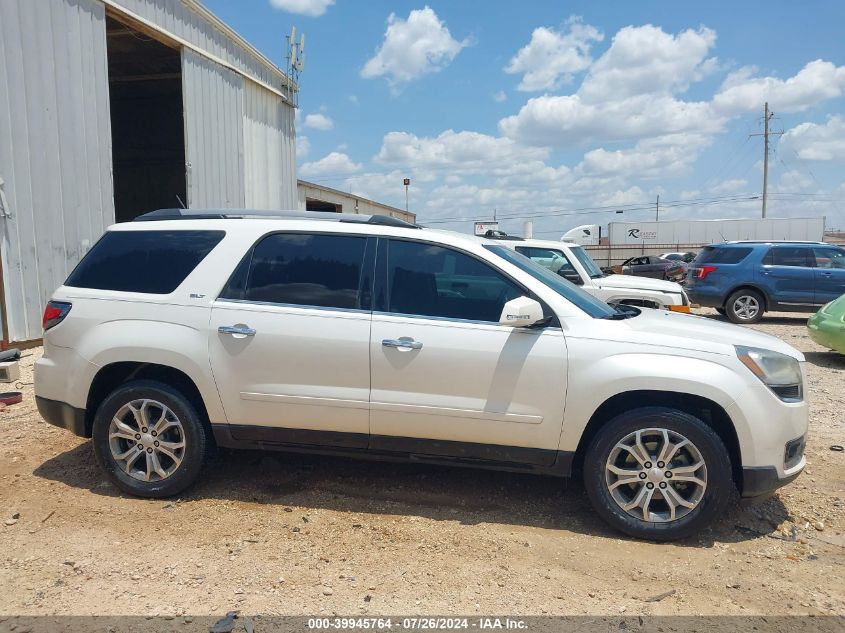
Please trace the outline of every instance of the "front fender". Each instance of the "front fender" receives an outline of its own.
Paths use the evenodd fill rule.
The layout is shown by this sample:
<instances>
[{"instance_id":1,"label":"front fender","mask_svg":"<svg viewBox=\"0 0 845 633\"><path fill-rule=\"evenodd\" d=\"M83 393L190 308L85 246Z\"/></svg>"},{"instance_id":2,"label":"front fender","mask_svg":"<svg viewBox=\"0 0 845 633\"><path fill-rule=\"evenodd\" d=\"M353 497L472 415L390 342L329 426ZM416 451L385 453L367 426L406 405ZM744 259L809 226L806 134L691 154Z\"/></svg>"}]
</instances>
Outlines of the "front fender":
<instances>
[{"instance_id":1,"label":"front fender","mask_svg":"<svg viewBox=\"0 0 845 633\"><path fill-rule=\"evenodd\" d=\"M748 386L733 370L720 362L721 356L700 354L686 350L682 352L669 349L645 353L633 350L606 356L596 353L595 346L603 343L596 341L568 339L570 355L568 394L559 449L563 451L575 451L590 419L604 402L620 394L638 391L655 391L695 395L712 401L728 411ZM754 446L748 423L744 417L732 420L741 446L746 447ZM649 406L650 402L644 401L641 406Z\"/></svg>"}]
</instances>

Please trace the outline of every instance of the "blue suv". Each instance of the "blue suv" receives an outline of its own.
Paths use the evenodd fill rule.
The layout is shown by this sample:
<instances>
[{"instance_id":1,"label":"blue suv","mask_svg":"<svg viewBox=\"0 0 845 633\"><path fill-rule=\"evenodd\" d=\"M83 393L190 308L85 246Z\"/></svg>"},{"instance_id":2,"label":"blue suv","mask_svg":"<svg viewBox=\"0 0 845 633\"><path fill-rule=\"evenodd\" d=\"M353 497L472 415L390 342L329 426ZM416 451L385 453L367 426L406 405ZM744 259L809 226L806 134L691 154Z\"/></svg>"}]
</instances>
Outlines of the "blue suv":
<instances>
[{"instance_id":1,"label":"blue suv","mask_svg":"<svg viewBox=\"0 0 845 633\"><path fill-rule=\"evenodd\" d=\"M733 322L745 324L758 322L766 311L814 312L821 306L845 294L845 248L820 242L769 242L742 241L707 245L690 265L685 286L690 299L695 303L715 308Z\"/></svg>"}]
</instances>

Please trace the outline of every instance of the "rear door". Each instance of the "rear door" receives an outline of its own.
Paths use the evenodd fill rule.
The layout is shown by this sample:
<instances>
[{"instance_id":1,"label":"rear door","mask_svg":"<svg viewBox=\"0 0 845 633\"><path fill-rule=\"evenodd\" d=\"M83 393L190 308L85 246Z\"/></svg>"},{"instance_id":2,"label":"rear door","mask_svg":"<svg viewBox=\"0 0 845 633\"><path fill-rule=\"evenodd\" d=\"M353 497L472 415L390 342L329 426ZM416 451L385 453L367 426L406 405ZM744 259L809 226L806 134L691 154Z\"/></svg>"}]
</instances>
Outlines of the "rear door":
<instances>
[{"instance_id":1,"label":"rear door","mask_svg":"<svg viewBox=\"0 0 845 633\"><path fill-rule=\"evenodd\" d=\"M786 309L797 309L813 306L815 302L815 279L813 255L811 249L805 246L787 245L773 246L762 260L759 274L772 302Z\"/></svg>"},{"instance_id":2,"label":"rear door","mask_svg":"<svg viewBox=\"0 0 845 633\"><path fill-rule=\"evenodd\" d=\"M837 298L845 293L845 249L833 246L812 247L815 265L815 304L824 304Z\"/></svg>"},{"instance_id":3,"label":"rear door","mask_svg":"<svg viewBox=\"0 0 845 633\"><path fill-rule=\"evenodd\" d=\"M375 241L359 235L281 232L264 236L243 260L212 308L209 346L212 368L232 435L237 439L293 444L320 445L366 448L369 430L369 400L370 379L369 356L371 282Z\"/></svg>"},{"instance_id":4,"label":"rear door","mask_svg":"<svg viewBox=\"0 0 845 633\"><path fill-rule=\"evenodd\" d=\"M530 293L488 263L462 251L428 243L395 239L380 241L370 352L372 380L371 403L371 448L429 455L539 464L554 462L562 424L567 375L567 357L564 337L559 327L528 329L498 325L501 311L506 301Z\"/></svg>"}]
</instances>

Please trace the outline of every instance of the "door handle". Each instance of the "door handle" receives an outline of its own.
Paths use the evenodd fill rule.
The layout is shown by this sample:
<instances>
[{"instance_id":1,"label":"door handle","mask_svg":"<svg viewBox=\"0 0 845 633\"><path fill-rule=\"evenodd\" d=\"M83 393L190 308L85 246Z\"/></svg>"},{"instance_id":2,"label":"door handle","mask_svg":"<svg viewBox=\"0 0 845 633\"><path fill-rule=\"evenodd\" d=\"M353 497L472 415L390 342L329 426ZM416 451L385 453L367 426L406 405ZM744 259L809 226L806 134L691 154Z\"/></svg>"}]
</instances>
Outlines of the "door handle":
<instances>
[{"instance_id":1,"label":"door handle","mask_svg":"<svg viewBox=\"0 0 845 633\"><path fill-rule=\"evenodd\" d=\"M229 334L245 336L253 336L256 334L256 330L247 326L243 325L237 325L233 326L218 326L218 332L222 334Z\"/></svg>"},{"instance_id":2,"label":"door handle","mask_svg":"<svg viewBox=\"0 0 845 633\"><path fill-rule=\"evenodd\" d=\"M423 344L420 342L404 339L384 339L381 344L385 347L391 347L403 349L409 349L418 350L422 348Z\"/></svg>"}]
</instances>

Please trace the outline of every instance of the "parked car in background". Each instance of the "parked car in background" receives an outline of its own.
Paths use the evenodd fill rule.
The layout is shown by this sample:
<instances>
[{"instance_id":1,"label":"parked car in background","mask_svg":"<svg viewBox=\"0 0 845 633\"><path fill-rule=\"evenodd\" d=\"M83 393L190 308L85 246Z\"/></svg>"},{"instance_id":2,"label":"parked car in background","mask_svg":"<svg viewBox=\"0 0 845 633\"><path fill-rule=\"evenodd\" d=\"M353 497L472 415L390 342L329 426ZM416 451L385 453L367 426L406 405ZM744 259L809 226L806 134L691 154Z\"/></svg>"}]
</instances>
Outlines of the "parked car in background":
<instances>
[{"instance_id":1,"label":"parked car in background","mask_svg":"<svg viewBox=\"0 0 845 633\"><path fill-rule=\"evenodd\" d=\"M620 265L611 267L614 273L618 274L639 276L672 281L677 282L683 281L686 274L686 268L683 262L663 259L657 256L647 255L633 257L626 260Z\"/></svg>"},{"instance_id":2,"label":"parked car in background","mask_svg":"<svg viewBox=\"0 0 845 633\"><path fill-rule=\"evenodd\" d=\"M497 241L423 228L385 216L212 210L163 211L110 227L53 295L44 312L44 352L35 367L35 401L44 420L92 440L96 462L121 491L145 497L173 496L195 483L214 447L273 449L564 475L581 474L595 511L617 529L642 538L665 541L694 534L725 513L735 485L746 498L764 496L795 478L805 468L804 441L808 421L801 353L775 337L707 319L605 303Z\"/></svg>"},{"instance_id":3,"label":"parked car in background","mask_svg":"<svg viewBox=\"0 0 845 633\"><path fill-rule=\"evenodd\" d=\"M693 302L715 308L734 323L754 323L759 321L767 311L814 312L821 306L845 294L845 248L821 242L804 242L738 241L711 245L703 248L692 264L685 286Z\"/></svg>"},{"instance_id":4,"label":"parked car in background","mask_svg":"<svg viewBox=\"0 0 845 633\"><path fill-rule=\"evenodd\" d=\"M678 261L684 263L688 263L692 262L695 258L697 254L693 252L666 252L668 253L663 253L657 256L661 259L672 261Z\"/></svg>"},{"instance_id":5,"label":"parked car in background","mask_svg":"<svg viewBox=\"0 0 845 633\"><path fill-rule=\"evenodd\" d=\"M505 235L498 235L498 239L508 246L607 303L664 309L680 312L689 312L689 300L682 286L673 282L637 277L609 274L604 273L583 247L575 243L515 238Z\"/></svg>"},{"instance_id":6,"label":"parked car in background","mask_svg":"<svg viewBox=\"0 0 845 633\"><path fill-rule=\"evenodd\" d=\"M845 355L845 293L841 297L823 306L817 313L810 317L807 325L810 336L817 344Z\"/></svg>"}]
</instances>

